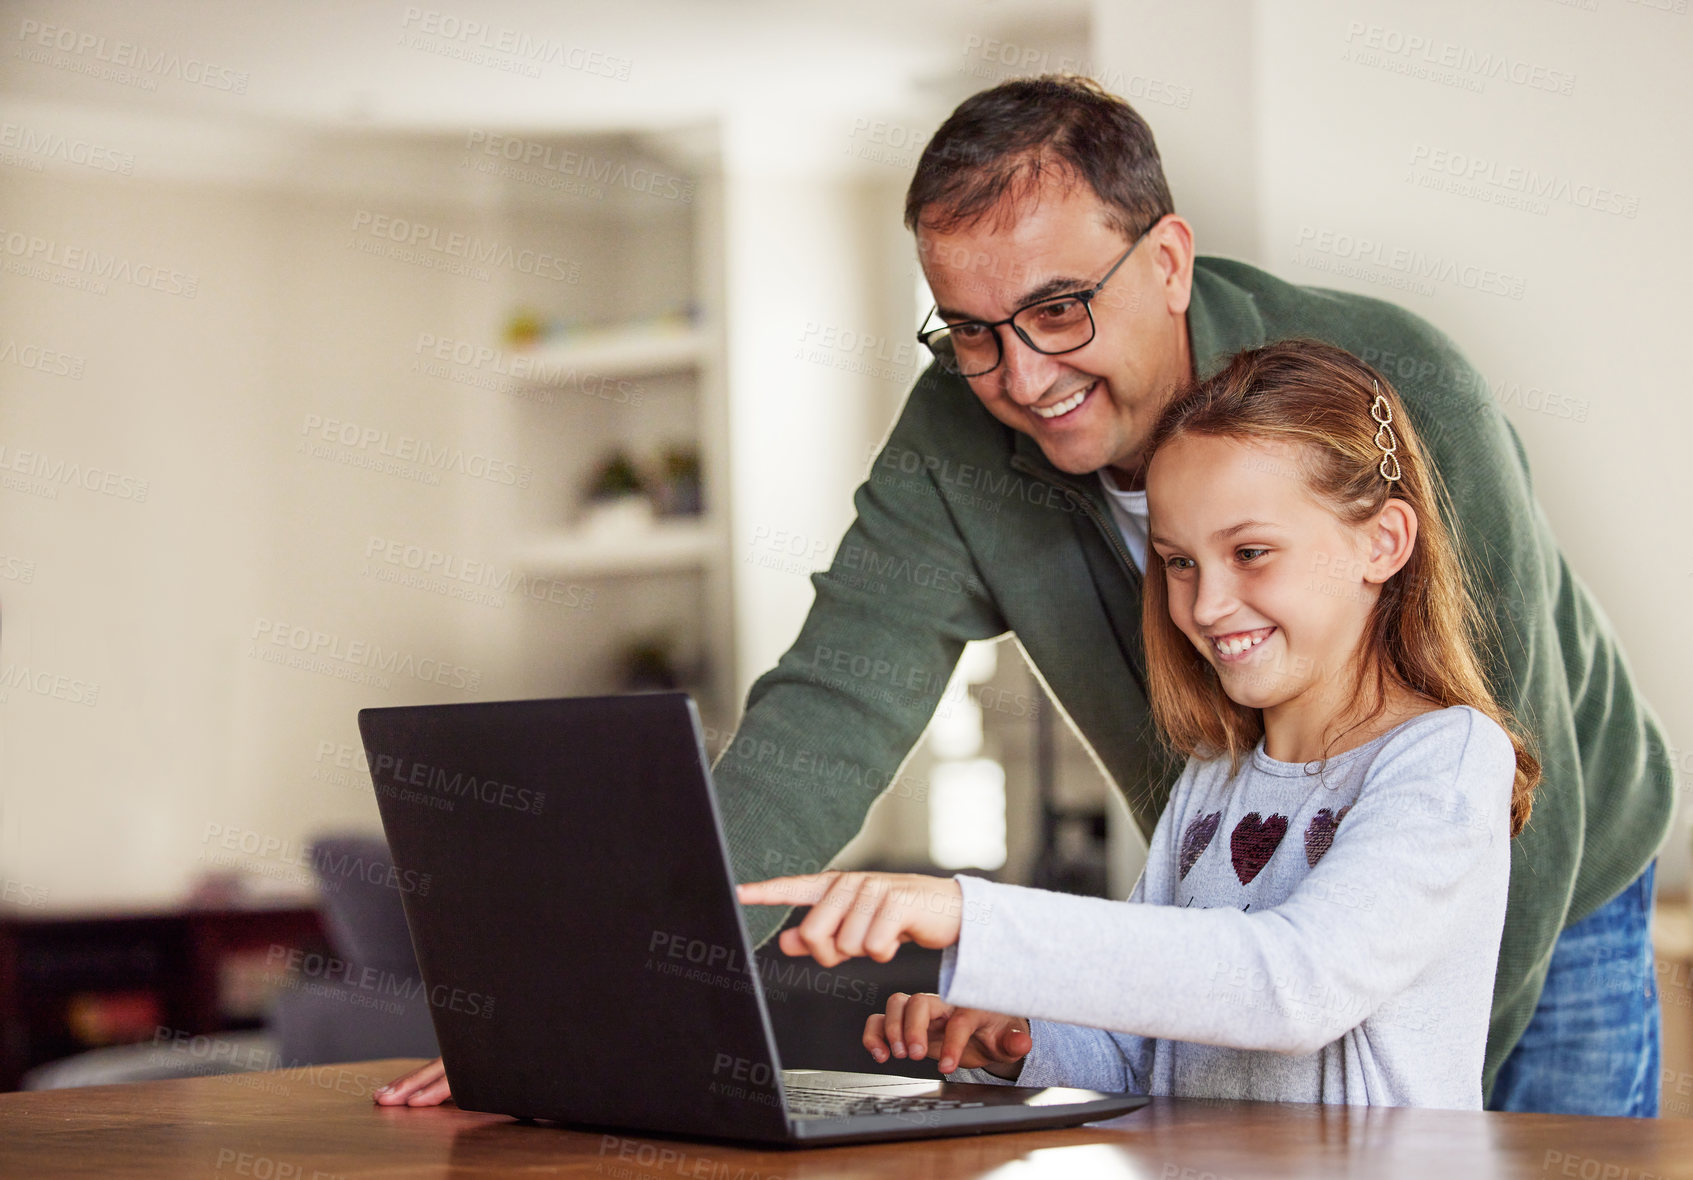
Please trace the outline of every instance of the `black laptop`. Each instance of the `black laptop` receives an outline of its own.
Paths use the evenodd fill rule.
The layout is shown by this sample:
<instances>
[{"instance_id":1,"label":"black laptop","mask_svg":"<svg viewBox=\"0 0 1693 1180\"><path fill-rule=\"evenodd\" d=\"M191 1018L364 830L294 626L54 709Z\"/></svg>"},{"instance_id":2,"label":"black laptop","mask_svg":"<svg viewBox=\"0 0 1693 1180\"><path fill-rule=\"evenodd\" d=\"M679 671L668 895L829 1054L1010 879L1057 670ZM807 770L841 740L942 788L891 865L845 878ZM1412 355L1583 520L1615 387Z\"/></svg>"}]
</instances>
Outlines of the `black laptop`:
<instances>
[{"instance_id":1,"label":"black laptop","mask_svg":"<svg viewBox=\"0 0 1693 1180\"><path fill-rule=\"evenodd\" d=\"M1077 1089L958 1084L885 1075L782 1068L733 878L695 704L685 692L365 709L358 719L395 868L412 887L401 895L454 1100L465 1109L574 1124L798 1146L1058 1127L1111 1118L1143 1106L1147 1098Z\"/></svg>"}]
</instances>

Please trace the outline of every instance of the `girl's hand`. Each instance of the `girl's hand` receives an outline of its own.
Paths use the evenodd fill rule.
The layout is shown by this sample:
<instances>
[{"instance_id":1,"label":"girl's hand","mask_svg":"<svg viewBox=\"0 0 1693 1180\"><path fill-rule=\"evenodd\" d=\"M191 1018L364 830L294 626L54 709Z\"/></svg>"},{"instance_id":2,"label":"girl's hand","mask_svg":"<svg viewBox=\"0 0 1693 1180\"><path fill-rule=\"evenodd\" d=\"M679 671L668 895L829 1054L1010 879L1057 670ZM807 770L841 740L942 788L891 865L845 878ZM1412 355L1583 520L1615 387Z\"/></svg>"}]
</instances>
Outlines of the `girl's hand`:
<instances>
[{"instance_id":1,"label":"girl's hand","mask_svg":"<svg viewBox=\"0 0 1693 1180\"><path fill-rule=\"evenodd\" d=\"M396 1079L375 1092L373 1096L375 1103L385 1105L435 1106L452 1097L442 1060L437 1058L411 1072Z\"/></svg>"},{"instance_id":2,"label":"girl's hand","mask_svg":"<svg viewBox=\"0 0 1693 1180\"><path fill-rule=\"evenodd\" d=\"M783 931L777 944L788 955L810 955L825 967L833 967L851 957L866 956L887 963L904 941L935 949L953 945L959 938L963 902L962 889L954 879L908 874L829 871L814 875L783 877L738 886L738 899L743 904L812 906L811 911L798 926Z\"/></svg>"},{"instance_id":3,"label":"girl's hand","mask_svg":"<svg viewBox=\"0 0 1693 1180\"><path fill-rule=\"evenodd\" d=\"M876 1061L885 1062L890 1055L922 1061L935 1043L940 1073L946 1074L961 1068L984 1068L997 1075L1014 1081L1020 1074L1022 1061L1033 1048L1027 1019L982 1010L952 1006L934 993L894 993L889 997L886 1013L869 1016L862 1041Z\"/></svg>"}]
</instances>

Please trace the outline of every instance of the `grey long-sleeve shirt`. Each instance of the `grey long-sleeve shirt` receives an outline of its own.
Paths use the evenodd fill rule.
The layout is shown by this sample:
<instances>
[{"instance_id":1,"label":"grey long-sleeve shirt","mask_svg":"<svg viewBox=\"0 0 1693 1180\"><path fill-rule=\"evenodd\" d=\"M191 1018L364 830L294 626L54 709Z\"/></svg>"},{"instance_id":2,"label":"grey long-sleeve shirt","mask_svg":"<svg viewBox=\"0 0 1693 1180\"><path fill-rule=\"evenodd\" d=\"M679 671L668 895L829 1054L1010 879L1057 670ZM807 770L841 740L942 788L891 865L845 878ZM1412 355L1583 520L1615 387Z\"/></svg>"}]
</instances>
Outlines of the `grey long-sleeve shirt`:
<instances>
[{"instance_id":1,"label":"grey long-sleeve shirt","mask_svg":"<svg viewBox=\"0 0 1693 1180\"><path fill-rule=\"evenodd\" d=\"M1481 1108L1484 1049L1510 873L1509 807L1514 773L1514 750L1502 728L1470 707L1427 712L1317 768L1270 759L1261 742L1232 781L1226 760L1188 762L1152 837L1146 869L1128 902L1065 895L960 876L965 901L960 941L943 956L939 993L951 1003L1030 1017L1033 1045L1017 1083L1157 1094L1356 1104ZM950 1080L1004 1083L982 1070L960 1070Z\"/></svg>"}]
</instances>

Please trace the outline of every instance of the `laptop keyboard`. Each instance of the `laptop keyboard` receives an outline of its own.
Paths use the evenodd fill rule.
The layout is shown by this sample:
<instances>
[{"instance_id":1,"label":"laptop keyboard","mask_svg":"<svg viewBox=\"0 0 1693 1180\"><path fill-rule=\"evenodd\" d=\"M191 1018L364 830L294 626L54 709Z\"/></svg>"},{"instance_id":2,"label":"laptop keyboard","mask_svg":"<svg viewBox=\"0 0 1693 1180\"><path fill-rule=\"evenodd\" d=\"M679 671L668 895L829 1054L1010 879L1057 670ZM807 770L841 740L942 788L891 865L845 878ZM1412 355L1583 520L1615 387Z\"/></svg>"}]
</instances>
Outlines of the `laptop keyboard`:
<instances>
[{"instance_id":1,"label":"laptop keyboard","mask_svg":"<svg viewBox=\"0 0 1693 1180\"><path fill-rule=\"evenodd\" d=\"M892 1115L922 1113L985 1106L983 1102L916 1096L885 1095L873 1096L861 1091L789 1086L784 1087L789 1113L809 1117L846 1117L868 1115Z\"/></svg>"}]
</instances>

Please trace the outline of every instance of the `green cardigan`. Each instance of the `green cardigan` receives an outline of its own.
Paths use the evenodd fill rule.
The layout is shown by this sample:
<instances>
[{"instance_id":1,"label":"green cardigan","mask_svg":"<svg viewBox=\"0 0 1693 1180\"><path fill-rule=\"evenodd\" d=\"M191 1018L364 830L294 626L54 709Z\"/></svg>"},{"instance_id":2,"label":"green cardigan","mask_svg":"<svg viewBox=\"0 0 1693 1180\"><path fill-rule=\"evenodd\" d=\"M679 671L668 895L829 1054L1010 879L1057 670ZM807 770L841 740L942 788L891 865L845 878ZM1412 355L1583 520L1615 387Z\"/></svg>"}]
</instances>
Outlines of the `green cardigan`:
<instances>
[{"instance_id":1,"label":"green cardigan","mask_svg":"<svg viewBox=\"0 0 1693 1180\"><path fill-rule=\"evenodd\" d=\"M1033 440L992 418L962 380L931 367L921 375L854 501L857 513L827 572L814 573L815 601L795 643L752 687L740 726L713 769L737 880L820 870L857 833L872 802L891 785L938 703L965 643L1014 632L1046 687L1124 797L1142 833L1150 836L1179 768L1151 729L1140 628L1141 584L1095 475L1070 476L1050 465ZM1501 945L1484 1078L1486 1090L1533 1014L1558 932L1608 901L1641 872L1667 833L1673 805L1671 768L1661 725L1638 694L1609 622L1569 567L1536 500L1522 445L1481 379L1448 338L1420 318L1383 300L1287 283L1239 261L1198 257L1187 324L1196 373L1208 378L1239 350L1298 335L1324 339L1360 355L1394 382L1450 493L1460 547L1480 602L1491 608L1500 641L1488 657L1495 688L1535 735L1544 772L1528 828L1514 841L1508 914ZM780 908L748 907L745 913L755 942L767 940L784 918Z\"/></svg>"}]
</instances>

